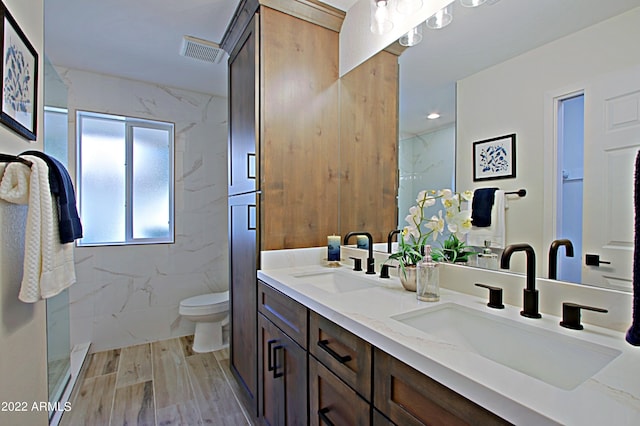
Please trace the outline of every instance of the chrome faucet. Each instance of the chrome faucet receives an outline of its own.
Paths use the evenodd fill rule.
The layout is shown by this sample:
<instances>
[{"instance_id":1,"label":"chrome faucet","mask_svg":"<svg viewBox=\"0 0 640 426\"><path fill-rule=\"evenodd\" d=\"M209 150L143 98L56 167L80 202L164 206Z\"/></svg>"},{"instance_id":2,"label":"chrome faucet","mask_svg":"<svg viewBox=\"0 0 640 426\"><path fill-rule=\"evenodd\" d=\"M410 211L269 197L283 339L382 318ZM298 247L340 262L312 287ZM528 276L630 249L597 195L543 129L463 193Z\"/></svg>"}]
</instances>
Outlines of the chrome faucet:
<instances>
[{"instance_id":1,"label":"chrome faucet","mask_svg":"<svg viewBox=\"0 0 640 426\"><path fill-rule=\"evenodd\" d=\"M549 250L548 267L548 279L557 279L557 254L559 246L565 246L565 253L567 257L574 257L574 249L572 244L570 240L566 239L559 239L552 242Z\"/></svg>"},{"instance_id":2,"label":"chrome faucet","mask_svg":"<svg viewBox=\"0 0 640 426\"><path fill-rule=\"evenodd\" d=\"M375 261L373 257L373 239L370 233L366 232L350 232L345 235L343 242L344 245L347 245L350 237L360 235L365 235L368 239L368 250L367 267L366 274L375 274Z\"/></svg>"},{"instance_id":3,"label":"chrome faucet","mask_svg":"<svg viewBox=\"0 0 640 426\"><path fill-rule=\"evenodd\" d=\"M389 232L387 239L387 251L390 255L392 252L392 239L394 235L398 234L403 231L399 229L397 229Z\"/></svg>"},{"instance_id":4,"label":"chrome faucet","mask_svg":"<svg viewBox=\"0 0 640 426\"><path fill-rule=\"evenodd\" d=\"M508 269L510 264L510 259L513 253L519 251L523 251L527 254L526 281L526 287L523 292L523 310L519 313L523 316L530 318L542 318L538 308L539 302L538 291L535 287L535 273L536 269L535 262L535 253L533 248L529 244L521 243L507 246L504 250L501 257L501 269Z\"/></svg>"}]
</instances>

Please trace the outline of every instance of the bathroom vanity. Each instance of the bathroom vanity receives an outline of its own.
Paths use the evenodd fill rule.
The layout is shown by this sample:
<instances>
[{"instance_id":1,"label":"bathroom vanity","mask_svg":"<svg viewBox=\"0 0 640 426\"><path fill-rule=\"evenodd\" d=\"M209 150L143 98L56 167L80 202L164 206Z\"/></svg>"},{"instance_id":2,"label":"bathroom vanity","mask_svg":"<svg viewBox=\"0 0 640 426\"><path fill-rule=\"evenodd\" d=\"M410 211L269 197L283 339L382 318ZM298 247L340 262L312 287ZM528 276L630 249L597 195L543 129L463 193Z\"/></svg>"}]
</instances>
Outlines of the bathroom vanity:
<instances>
[{"instance_id":1,"label":"bathroom vanity","mask_svg":"<svg viewBox=\"0 0 640 426\"><path fill-rule=\"evenodd\" d=\"M455 424L459 423L536 425L549 424L636 424L640 418L640 385L633 374L640 360L640 351L626 343L622 332L586 323L582 332L559 327L560 318L543 312L542 319L523 318L519 313L522 307L508 304L502 311L486 307L487 298L449 289L446 281L455 280L459 271L471 269L444 265L441 301L428 303L416 300L415 293L404 291L397 277L385 279L353 271L349 265L329 269L319 263L302 266L284 266L259 271L259 314L261 327L259 380L264 391L259 413L277 412L284 416L275 423L283 424L291 419L291 409L297 410L301 423L317 424ZM272 386L282 397L270 398ZM308 388L309 401L305 401L303 388ZM522 292L517 280L512 286ZM305 376L305 356L308 360L308 370ZM277 408L269 407L271 403L282 404ZM461 272L458 284L465 280Z\"/></svg>"}]
</instances>

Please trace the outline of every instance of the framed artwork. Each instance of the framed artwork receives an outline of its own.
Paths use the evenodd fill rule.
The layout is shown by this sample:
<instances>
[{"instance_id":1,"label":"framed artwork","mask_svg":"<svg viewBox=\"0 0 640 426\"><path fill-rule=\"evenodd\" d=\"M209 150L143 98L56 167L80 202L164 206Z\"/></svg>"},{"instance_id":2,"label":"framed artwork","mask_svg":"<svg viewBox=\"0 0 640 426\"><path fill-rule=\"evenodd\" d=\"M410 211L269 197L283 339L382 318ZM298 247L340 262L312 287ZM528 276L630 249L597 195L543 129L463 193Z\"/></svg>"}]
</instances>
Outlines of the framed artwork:
<instances>
[{"instance_id":1,"label":"framed artwork","mask_svg":"<svg viewBox=\"0 0 640 426\"><path fill-rule=\"evenodd\" d=\"M515 152L516 134L511 134L473 143L473 182L479 181L512 178L516 177L516 161Z\"/></svg>"},{"instance_id":2,"label":"framed artwork","mask_svg":"<svg viewBox=\"0 0 640 426\"><path fill-rule=\"evenodd\" d=\"M2 42L2 61L0 66L2 78L2 101L0 105L0 122L28 140L36 140L38 68L38 54L7 9L5 5L0 0L0 12L2 16L0 35Z\"/></svg>"}]
</instances>

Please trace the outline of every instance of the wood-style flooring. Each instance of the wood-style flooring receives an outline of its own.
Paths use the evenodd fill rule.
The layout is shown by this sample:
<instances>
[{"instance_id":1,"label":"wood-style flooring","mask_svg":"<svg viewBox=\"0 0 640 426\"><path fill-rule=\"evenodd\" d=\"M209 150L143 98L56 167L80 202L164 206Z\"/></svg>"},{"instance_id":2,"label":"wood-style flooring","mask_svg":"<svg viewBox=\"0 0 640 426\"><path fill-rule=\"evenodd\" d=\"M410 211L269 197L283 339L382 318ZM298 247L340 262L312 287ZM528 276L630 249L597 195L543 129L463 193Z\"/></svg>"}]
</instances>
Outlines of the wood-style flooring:
<instances>
[{"instance_id":1,"label":"wood-style flooring","mask_svg":"<svg viewBox=\"0 0 640 426\"><path fill-rule=\"evenodd\" d=\"M71 409L62 416L60 425L204 425L254 425L238 398L239 391L229 369L229 354L227 349L205 354L199 354L192 351L192 336L188 336L91 354L86 361L87 365L74 393L71 398Z\"/></svg>"}]
</instances>

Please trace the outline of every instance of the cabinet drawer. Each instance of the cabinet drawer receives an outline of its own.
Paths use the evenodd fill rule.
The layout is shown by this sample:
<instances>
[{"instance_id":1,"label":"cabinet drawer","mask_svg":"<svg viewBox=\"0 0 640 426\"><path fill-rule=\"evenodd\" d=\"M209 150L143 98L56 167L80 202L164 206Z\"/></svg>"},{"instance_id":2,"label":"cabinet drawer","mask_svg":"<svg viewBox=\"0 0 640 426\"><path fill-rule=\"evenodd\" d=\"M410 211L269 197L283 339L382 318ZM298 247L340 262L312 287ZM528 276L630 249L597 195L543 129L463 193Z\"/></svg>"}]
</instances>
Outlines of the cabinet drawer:
<instances>
[{"instance_id":1,"label":"cabinet drawer","mask_svg":"<svg viewBox=\"0 0 640 426\"><path fill-rule=\"evenodd\" d=\"M371 345L348 331L310 310L309 319L309 352L369 402L371 399L371 364L372 352Z\"/></svg>"},{"instance_id":2,"label":"cabinet drawer","mask_svg":"<svg viewBox=\"0 0 640 426\"><path fill-rule=\"evenodd\" d=\"M270 320L290 337L306 350L307 348L307 308L284 294L278 291L261 281L258 281L258 311Z\"/></svg>"},{"instance_id":3,"label":"cabinet drawer","mask_svg":"<svg viewBox=\"0 0 640 426\"><path fill-rule=\"evenodd\" d=\"M343 425L348 426L368 426L370 422L370 404L361 398L354 390L350 388L323 365L312 357L309 357L309 424L313 426Z\"/></svg>"},{"instance_id":4,"label":"cabinet drawer","mask_svg":"<svg viewBox=\"0 0 640 426\"><path fill-rule=\"evenodd\" d=\"M374 400L375 407L397 425L466 425L470 424L485 425L505 425L509 423L476 404L382 351L376 348L374 352L375 373Z\"/></svg>"}]
</instances>

